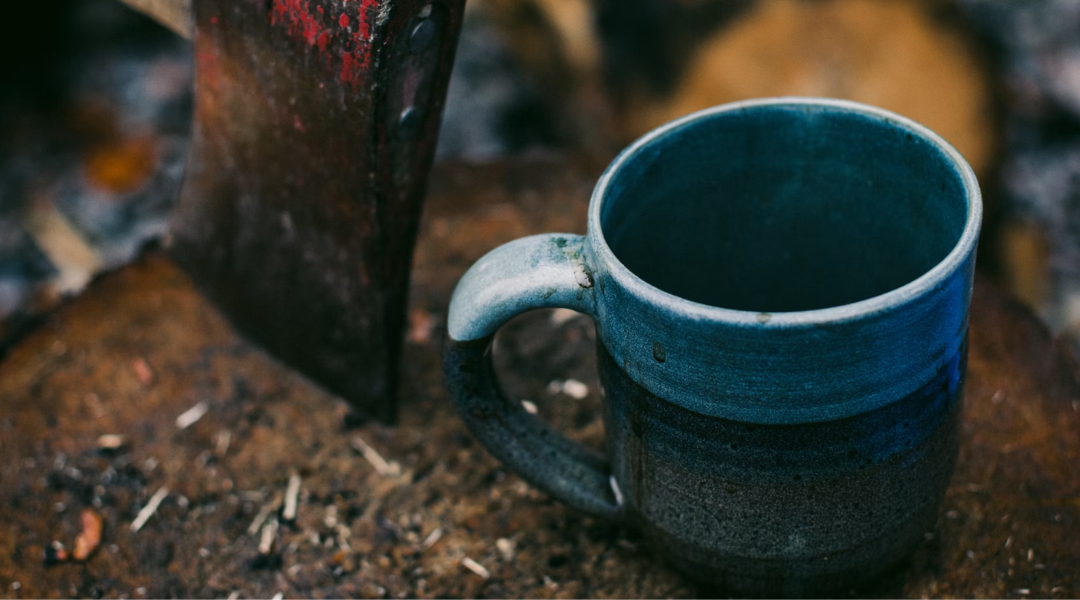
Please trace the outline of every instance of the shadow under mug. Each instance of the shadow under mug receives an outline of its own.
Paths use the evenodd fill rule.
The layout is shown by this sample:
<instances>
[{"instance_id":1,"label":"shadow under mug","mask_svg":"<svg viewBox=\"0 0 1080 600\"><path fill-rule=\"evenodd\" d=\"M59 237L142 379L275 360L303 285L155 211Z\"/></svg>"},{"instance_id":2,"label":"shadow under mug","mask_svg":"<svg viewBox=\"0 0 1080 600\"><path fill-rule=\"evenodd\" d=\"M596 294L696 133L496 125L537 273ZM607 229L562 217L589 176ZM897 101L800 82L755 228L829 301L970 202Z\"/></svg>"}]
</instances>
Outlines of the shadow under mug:
<instances>
[{"instance_id":1,"label":"shadow under mug","mask_svg":"<svg viewBox=\"0 0 1080 600\"><path fill-rule=\"evenodd\" d=\"M689 576L741 592L771 595L815 594L860 585L896 563L933 525L956 458L974 264L982 208L977 180L959 153L927 128L888 111L847 101L782 97L731 104L700 112L656 129L624 151L604 173L591 199L587 235L549 234L520 239L493 250L464 274L451 299L444 369L450 394L472 433L489 451L526 480L573 508L642 528L656 549ZM591 316L597 328L600 379L604 389L605 458L563 437L500 391L489 354L496 329L520 312L543 307L571 308Z\"/></svg>"}]
</instances>

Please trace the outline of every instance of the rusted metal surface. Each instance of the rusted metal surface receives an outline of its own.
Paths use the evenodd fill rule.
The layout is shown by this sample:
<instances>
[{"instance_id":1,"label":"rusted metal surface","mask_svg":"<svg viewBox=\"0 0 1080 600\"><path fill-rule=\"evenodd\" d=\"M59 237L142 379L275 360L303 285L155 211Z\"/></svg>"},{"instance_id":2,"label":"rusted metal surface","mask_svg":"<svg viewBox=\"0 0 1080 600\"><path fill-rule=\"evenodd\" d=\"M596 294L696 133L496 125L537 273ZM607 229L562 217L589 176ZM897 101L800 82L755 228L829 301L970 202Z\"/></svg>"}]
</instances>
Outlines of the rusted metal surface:
<instances>
[{"instance_id":1,"label":"rusted metal surface","mask_svg":"<svg viewBox=\"0 0 1080 600\"><path fill-rule=\"evenodd\" d=\"M292 373L236 333L177 268L155 255L99 280L0 362L0 596L229 596L320 596L681 597L724 593L692 587L658 561L637 535L581 515L530 489L474 443L448 403L439 371L440 325L453 284L489 248L524 235L548 231L582 232L588 196L599 168L570 161L437 169L416 254L402 384L402 416L399 428L360 422L347 405ZM1080 597L1080 503L1080 384L1076 360L1020 305L980 280L972 304L970 357L960 458L936 526L902 567L858 595L893 597ZM577 441L599 448L603 437L592 333L588 320L563 312L533 313L510 324L497 344L496 361L509 393L537 405L540 414ZM103 520L100 545L85 563L44 564L45 551L57 540L70 552L83 531L82 509L91 507ZM295 498L295 519L286 519L289 497ZM131 530L140 513L147 515L137 533Z\"/></svg>"},{"instance_id":2,"label":"rusted metal surface","mask_svg":"<svg viewBox=\"0 0 1080 600\"><path fill-rule=\"evenodd\" d=\"M191 156L183 190L172 224L171 254L240 330L275 355L379 419L394 420L394 398L412 250L465 0L275 0L269 1L195 0L196 103Z\"/></svg>"}]
</instances>

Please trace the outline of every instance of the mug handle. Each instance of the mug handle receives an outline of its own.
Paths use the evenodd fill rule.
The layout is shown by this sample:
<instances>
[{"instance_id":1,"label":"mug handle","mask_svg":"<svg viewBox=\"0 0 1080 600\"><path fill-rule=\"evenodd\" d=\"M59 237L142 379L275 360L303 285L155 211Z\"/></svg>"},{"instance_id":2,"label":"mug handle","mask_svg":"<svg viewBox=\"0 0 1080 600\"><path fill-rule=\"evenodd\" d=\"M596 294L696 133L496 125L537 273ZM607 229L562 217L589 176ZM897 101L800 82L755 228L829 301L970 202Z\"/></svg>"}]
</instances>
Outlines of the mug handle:
<instances>
[{"instance_id":1,"label":"mug handle","mask_svg":"<svg viewBox=\"0 0 1080 600\"><path fill-rule=\"evenodd\" d=\"M474 264L458 283L450 302L447 340L442 361L448 389L457 409L471 432L492 454L528 482L571 507L607 519L617 520L623 517L623 505L605 458L569 439L525 410L521 403L507 397L500 386L493 367L491 350L495 332L514 316L536 308L568 308L596 318L596 293L592 271L585 261L585 237L571 234L543 234L520 239L496 248Z\"/></svg>"}]
</instances>

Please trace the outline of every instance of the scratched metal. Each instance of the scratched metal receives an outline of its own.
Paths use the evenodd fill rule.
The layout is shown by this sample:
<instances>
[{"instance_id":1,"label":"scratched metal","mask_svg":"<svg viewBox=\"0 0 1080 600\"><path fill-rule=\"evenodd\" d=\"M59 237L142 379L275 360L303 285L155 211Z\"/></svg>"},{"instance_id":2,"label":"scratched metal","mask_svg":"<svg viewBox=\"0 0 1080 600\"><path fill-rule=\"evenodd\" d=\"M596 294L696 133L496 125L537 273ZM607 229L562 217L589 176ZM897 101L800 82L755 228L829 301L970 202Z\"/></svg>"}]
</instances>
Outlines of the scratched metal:
<instances>
[{"instance_id":1,"label":"scratched metal","mask_svg":"<svg viewBox=\"0 0 1080 600\"><path fill-rule=\"evenodd\" d=\"M169 244L173 256L241 331L275 355L384 422L395 420L395 391L412 251L465 0L194 0L197 77L193 149Z\"/></svg>"}]
</instances>

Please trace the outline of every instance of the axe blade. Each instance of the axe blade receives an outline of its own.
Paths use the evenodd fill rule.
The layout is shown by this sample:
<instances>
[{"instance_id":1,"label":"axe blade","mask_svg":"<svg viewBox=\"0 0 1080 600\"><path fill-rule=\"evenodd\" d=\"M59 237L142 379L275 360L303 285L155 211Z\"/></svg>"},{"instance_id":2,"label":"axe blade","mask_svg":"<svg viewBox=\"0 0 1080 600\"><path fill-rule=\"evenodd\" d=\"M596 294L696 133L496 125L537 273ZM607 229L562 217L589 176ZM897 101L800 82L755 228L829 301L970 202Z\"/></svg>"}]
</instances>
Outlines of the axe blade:
<instances>
[{"instance_id":1,"label":"axe blade","mask_svg":"<svg viewBox=\"0 0 1080 600\"><path fill-rule=\"evenodd\" d=\"M172 220L168 246L173 257L239 330L276 356L384 423L396 420L395 389L401 350L412 252L465 0L193 0L196 92L192 147L181 196Z\"/></svg>"}]
</instances>

